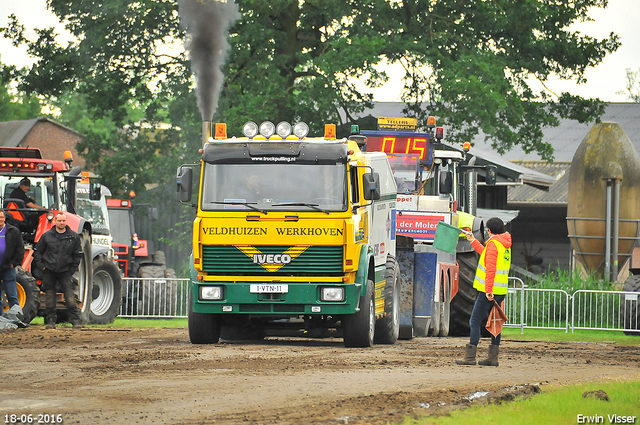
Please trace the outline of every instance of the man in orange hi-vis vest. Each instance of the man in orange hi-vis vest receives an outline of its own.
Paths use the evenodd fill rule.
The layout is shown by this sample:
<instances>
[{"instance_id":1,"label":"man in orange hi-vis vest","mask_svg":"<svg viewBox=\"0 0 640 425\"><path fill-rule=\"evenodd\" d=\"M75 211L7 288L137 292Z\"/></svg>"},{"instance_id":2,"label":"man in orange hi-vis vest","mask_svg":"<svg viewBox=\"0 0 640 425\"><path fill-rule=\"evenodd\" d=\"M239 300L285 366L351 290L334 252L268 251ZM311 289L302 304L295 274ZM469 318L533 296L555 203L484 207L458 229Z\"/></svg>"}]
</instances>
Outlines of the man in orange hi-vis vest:
<instances>
[{"instance_id":1,"label":"man in orange hi-vis vest","mask_svg":"<svg viewBox=\"0 0 640 425\"><path fill-rule=\"evenodd\" d=\"M510 233L505 230L505 226L501 219L494 217L486 222L489 238L484 246L469 233L466 237L476 251L481 254L477 269L473 287L479 291L470 319L470 343L466 345L465 358L455 362L460 365L476 365L476 349L480 339L482 321L487 318L494 305L494 301L501 305L507 293L508 277L511 261L511 251L512 241ZM498 366L498 358L501 333L496 336L492 335L488 358L478 362L479 365L492 366Z\"/></svg>"}]
</instances>

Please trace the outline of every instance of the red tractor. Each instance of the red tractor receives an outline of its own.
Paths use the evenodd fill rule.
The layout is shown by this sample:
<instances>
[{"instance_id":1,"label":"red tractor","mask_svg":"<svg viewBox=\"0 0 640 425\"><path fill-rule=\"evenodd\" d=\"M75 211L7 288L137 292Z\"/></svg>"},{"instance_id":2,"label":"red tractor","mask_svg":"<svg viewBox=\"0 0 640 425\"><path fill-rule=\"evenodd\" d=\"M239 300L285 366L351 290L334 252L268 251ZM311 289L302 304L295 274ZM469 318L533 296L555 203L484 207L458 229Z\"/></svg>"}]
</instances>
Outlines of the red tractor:
<instances>
[{"instance_id":1,"label":"red tractor","mask_svg":"<svg viewBox=\"0 0 640 425\"><path fill-rule=\"evenodd\" d=\"M91 305L93 288L91 226L88 221L76 214L75 204L76 198L76 181L80 179L80 166L70 170L72 160L70 152L65 152L65 161L43 159L39 149L18 147L12 148L0 147L0 195L2 199L2 206L7 213L7 222L18 228L22 233L26 251L22 266L16 268L19 302L24 314L24 322L28 323L37 315L42 315L44 310L44 296L40 290L41 283L30 274L34 247L44 233L53 227L55 214L63 210L67 216L67 225L81 236L83 259L78 270L72 277L76 299L80 312L82 323L91 323ZM37 205L45 209L28 208L23 199L11 197L12 192L20 186L20 181L28 177L30 185L27 195ZM63 301L63 294L59 293L57 299L58 319L66 317L66 308ZM8 307L4 292L2 292L2 306L5 311Z\"/></svg>"}]
</instances>

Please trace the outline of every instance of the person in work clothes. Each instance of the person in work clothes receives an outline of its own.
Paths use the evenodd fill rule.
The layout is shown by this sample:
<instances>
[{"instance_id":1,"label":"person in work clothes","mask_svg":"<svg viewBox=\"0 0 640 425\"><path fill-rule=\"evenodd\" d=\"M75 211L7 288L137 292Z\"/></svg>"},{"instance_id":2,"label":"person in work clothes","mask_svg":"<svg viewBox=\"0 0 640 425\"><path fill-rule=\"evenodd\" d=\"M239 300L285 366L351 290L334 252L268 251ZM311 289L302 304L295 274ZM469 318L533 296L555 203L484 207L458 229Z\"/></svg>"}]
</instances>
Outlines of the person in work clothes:
<instances>
[{"instance_id":1,"label":"person in work clothes","mask_svg":"<svg viewBox=\"0 0 640 425\"><path fill-rule=\"evenodd\" d=\"M0 278L4 286L9 308L19 304L17 291L16 272L15 267L21 265L24 258L25 251L21 233L16 227L6 223L6 211L0 208ZM2 309L0 305L0 316L2 313Z\"/></svg>"},{"instance_id":2,"label":"person in work clothes","mask_svg":"<svg viewBox=\"0 0 640 425\"><path fill-rule=\"evenodd\" d=\"M58 286L63 292L69 319L74 328L82 328L76 302L71 277L78 269L83 256L79 235L68 227L66 223L67 219L66 214L59 212L55 217L55 227L44 233L36 245L34 255L34 260L37 271L41 272L43 289L45 293L46 304L45 313L45 323L47 329L55 329L55 324L57 320L56 309L56 290Z\"/></svg>"},{"instance_id":3,"label":"person in work clothes","mask_svg":"<svg viewBox=\"0 0 640 425\"><path fill-rule=\"evenodd\" d=\"M505 230L505 226L501 219L495 217L488 220L486 224L488 230L489 238L485 246L475 239L472 234L467 234L466 237L476 251L481 254L476 272L473 287L479 291L470 319L470 343L466 345L465 358L461 360L455 360L458 365L475 365L477 347L480 340L482 321L487 318L494 304L494 300L501 306L507 293L508 277L511 261L511 251L512 241L510 233ZM488 358L477 363L486 366L498 366L498 359L501 334L496 337L492 336Z\"/></svg>"}]
</instances>

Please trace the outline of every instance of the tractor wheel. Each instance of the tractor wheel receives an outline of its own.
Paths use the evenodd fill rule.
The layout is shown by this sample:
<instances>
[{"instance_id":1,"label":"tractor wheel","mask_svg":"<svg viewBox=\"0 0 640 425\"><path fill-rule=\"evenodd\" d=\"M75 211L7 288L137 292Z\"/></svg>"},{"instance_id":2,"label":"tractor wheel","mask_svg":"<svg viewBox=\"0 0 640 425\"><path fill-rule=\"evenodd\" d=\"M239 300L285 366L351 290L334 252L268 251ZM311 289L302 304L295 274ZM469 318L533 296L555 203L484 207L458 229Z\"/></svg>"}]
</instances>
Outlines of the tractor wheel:
<instances>
[{"instance_id":1,"label":"tractor wheel","mask_svg":"<svg viewBox=\"0 0 640 425\"><path fill-rule=\"evenodd\" d=\"M40 303L40 290L35 278L32 277L30 273L24 270L20 267L16 267L16 275L18 298L21 309L22 308L24 317L23 320L24 323L29 323L34 319L37 314Z\"/></svg>"},{"instance_id":2,"label":"tractor wheel","mask_svg":"<svg viewBox=\"0 0 640 425\"><path fill-rule=\"evenodd\" d=\"M162 251L155 251L153 255L153 262L156 263L166 266L166 256L164 252Z\"/></svg>"},{"instance_id":3,"label":"tractor wheel","mask_svg":"<svg viewBox=\"0 0 640 425\"><path fill-rule=\"evenodd\" d=\"M622 295L621 306L621 311L623 315L621 320L625 329L631 329L623 332L627 335L640 336L640 305L639 307L640 299L640 275L630 275L625 282L622 290L626 292L634 292L639 294L631 299L627 299L627 296Z\"/></svg>"},{"instance_id":4,"label":"tractor wheel","mask_svg":"<svg viewBox=\"0 0 640 425\"><path fill-rule=\"evenodd\" d=\"M93 265L91 239L91 235L87 231L83 231L81 235L81 245L83 253L83 257L80 263L78 271L72 277L72 284L74 284L74 291L78 300L79 317L82 324L86 324L90 323L91 309L91 302L93 294Z\"/></svg>"},{"instance_id":5,"label":"tractor wheel","mask_svg":"<svg viewBox=\"0 0 640 425\"><path fill-rule=\"evenodd\" d=\"M213 314L197 313L193 312L192 307L192 295L189 296L188 311L188 330L190 342L193 344L214 344L219 342L221 329L220 321L217 315Z\"/></svg>"},{"instance_id":6,"label":"tractor wheel","mask_svg":"<svg viewBox=\"0 0 640 425\"><path fill-rule=\"evenodd\" d=\"M400 298L399 266L396 260L393 256L389 256L386 263L386 279L384 291L385 303L385 316L376 321L375 334L375 343L388 344L393 344L398 340L400 325L400 315L399 310Z\"/></svg>"},{"instance_id":7,"label":"tractor wheel","mask_svg":"<svg viewBox=\"0 0 640 425\"><path fill-rule=\"evenodd\" d=\"M140 278L151 279L156 279L153 281L144 281L141 288L138 299L140 308L146 315L155 316L175 316L177 305L177 282L165 280L166 274L166 268L163 266L144 266L139 269Z\"/></svg>"},{"instance_id":8,"label":"tractor wheel","mask_svg":"<svg viewBox=\"0 0 640 425\"><path fill-rule=\"evenodd\" d=\"M450 322L449 335L454 336L469 336L470 332L470 327L469 322L478 292L473 287L478 260L478 256L476 252L457 253L457 259L459 266L459 285L457 294L450 303Z\"/></svg>"},{"instance_id":9,"label":"tractor wheel","mask_svg":"<svg viewBox=\"0 0 640 425\"><path fill-rule=\"evenodd\" d=\"M91 308L90 322L94 324L105 324L112 323L117 315L121 304L121 285L122 283L119 269L113 260L111 260L105 256L101 256L93 260L93 288Z\"/></svg>"},{"instance_id":10,"label":"tractor wheel","mask_svg":"<svg viewBox=\"0 0 640 425\"><path fill-rule=\"evenodd\" d=\"M346 347L371 347L374 341L375 327L375 310L374 287L374 282L368 279L366 292L360 297L360 310L355 313L342 316L343 328L343 338Z\"/></svg>"}]
</instances>

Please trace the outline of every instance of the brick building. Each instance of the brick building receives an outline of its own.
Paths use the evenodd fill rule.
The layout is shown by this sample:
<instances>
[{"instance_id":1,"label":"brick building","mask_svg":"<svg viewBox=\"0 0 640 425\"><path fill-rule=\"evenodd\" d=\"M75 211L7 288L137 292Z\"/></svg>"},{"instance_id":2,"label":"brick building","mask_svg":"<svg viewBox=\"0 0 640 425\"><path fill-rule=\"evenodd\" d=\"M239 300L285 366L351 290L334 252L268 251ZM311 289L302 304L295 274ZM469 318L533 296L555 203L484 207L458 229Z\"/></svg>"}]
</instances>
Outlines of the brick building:
<instances>
[{"instance_id":1,"label":"brick building","mask_svg":"<svg viewBox=\"0 0 640 425\"><path fill-rule=\"evenodd\" d=\"M84 166L85 162L79 155L76 149L76 144L84 139L84 135L53 120L46 118L36 118L29 120L23 120L0 122L0 146L11 147L25 147L40 148L43 158L51 159L64 160L64 151L71 151L74 159L73 166Z\"/></svg>"}]
</instances>

